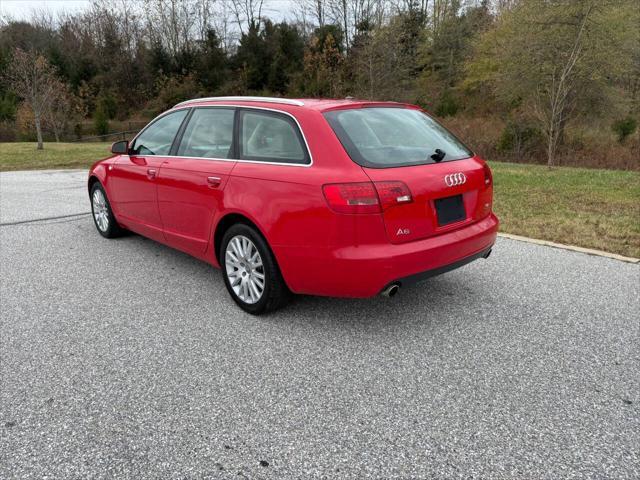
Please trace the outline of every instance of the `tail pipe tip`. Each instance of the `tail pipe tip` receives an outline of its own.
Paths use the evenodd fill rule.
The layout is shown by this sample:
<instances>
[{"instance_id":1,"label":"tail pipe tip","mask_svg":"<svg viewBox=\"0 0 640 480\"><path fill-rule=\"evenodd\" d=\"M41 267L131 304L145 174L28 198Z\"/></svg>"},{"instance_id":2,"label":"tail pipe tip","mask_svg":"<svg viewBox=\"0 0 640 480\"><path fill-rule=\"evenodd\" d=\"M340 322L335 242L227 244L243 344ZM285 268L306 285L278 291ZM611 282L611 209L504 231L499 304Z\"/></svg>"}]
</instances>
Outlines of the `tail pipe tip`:
<instances>
[{"instance_id":1,"label":"tail pipe tip","mask_svg":"<svg viewBox=\"0 0 640 480\"><path fill-rule=\"evenodd\" d=\"M382 295L387 297L391 297L395 296L398 292L400 288L400 285L396 283L397 284L392 284L386 287L381 293Z\"/></svg>"}]
</instances>

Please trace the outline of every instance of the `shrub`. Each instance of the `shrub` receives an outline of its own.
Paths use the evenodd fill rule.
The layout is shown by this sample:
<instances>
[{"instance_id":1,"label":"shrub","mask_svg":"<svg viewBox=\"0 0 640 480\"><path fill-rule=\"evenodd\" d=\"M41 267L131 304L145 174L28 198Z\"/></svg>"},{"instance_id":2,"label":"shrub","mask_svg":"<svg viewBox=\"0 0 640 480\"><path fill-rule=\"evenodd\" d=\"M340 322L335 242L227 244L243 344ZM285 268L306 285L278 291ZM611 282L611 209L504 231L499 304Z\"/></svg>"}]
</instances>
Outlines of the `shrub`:
<instances>
[{"instance_id":1,"label":"shrub","mask_svg":"<svg viewBox=\"0 0 640 480\"><path fill-rule=\"evenodd\" d=\"M14 120L16 114L18 101L16 96L9 92L8 92L1 96L0 97L0 121L8 120L6 121Z\"/></svg>"},{"instance_id":2,"label":"shrub","mask_svg":"<svg viewBox=\"0 0 640 480\"><path fill-rule=\"evenodd\" d=\"M627 117L617 121L613 124L612 128L614 132L618 135L618 141L623 144L625 140L636 131L637 127L637 122L635 118L631 117Z\"/></svg>"},{"instance_id":3,"label":"shrub","mask_svg":"<svg viewBox=\"0 0 640 480\"><path fill-rule=\"evenodd\" d=\"M454 116L458 112L459 108L458 104L453 96L450 91L445 91L442 95L440 99L439 103L436 108L435 114L439 117L443 117Z\"/></svg>"},{"instance_id":4,"label":"shrub","mask_svg":"<svg viewBox=\"0 0 640 480\"><path fill-rule=\"evenodd\" d=\"M94 114L94 127L97 135L105 135L109 133L109 124L108 120L107 115L102 108L97 108Z\"/></svg>"},{"instance_id":5,"label":"shrub","mask_svg":"<svg viewBox=\"0 0 640 480\"><path fill-rule=\"evenodd\" d=\"M21 102L16 111L15 118L16 136L19 141L35 141L36 137L36 132L34 122L34 116L33 111L25 102Z\"/></svg>"},{"instance_id":6,"label":"shrub","mask_svg":"<svg viewBox=\"0 0 640 480\"><path fill-rule=\"evenodd\" d=\"M96 111L101 110L104 114L108 121L115 118L118 110L118 106L115 98L110 94L101 94L96 103Z\"/></svg>"},{"instance_id":7,"label":"shrub","mask_svg":"<svg viewBox=\"0 0 640 480\"><path fill-rule=\"evenodd\" d=\"M542 144L542 135L539 129L524 122L515 122L511 121L504 128L498 140L496 147L497 151L503 153L511 153L517 156L525 155L533 152Z\"/></svg>"}]
</instances>

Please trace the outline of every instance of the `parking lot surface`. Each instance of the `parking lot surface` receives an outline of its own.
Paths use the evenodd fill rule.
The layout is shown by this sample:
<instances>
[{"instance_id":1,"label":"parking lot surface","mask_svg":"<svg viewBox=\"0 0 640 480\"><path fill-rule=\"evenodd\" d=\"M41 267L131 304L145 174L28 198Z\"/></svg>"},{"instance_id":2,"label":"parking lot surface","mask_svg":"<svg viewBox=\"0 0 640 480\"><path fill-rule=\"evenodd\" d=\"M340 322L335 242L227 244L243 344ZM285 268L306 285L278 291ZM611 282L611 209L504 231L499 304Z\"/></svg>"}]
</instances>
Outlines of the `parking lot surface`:
<instances>
[{"instance_id":1,"label":"parking lot surface","mask_svg":"<svg viewBox=\"0 0 640 480\"><path fill-rule=\"evenodd\" d=\"M491 257L407 289L391 299L348 300L304 296L270 316L253 318L236 307L226 292L219 272L204 263L136 235L108 241L98 235L90 217L84 172L21 172L0 174L0 309L0 478L279 478L617 478L640 478L640 265L499 238Z\"/></svg>"}]
</instances>

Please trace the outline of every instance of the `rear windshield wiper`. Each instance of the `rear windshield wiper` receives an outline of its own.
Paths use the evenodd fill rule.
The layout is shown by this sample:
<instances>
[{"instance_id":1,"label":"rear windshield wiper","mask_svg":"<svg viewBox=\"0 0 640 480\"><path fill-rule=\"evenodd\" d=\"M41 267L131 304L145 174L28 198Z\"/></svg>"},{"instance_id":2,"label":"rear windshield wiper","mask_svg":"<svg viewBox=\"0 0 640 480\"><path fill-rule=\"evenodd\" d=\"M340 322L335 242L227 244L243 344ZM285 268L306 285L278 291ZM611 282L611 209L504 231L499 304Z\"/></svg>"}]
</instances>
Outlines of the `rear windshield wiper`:
<instances>
[{"instance_id":1,"label":"rear windshield wiper","mask_svg":"<svg viewBox=\"0 0 640 480\"><path fill-rule=\"evenodd\" d=\"M435 153L431 155L431 159L432 159L437 163L443 160L446 155L446 152L440 149L435 149Z\"/></svg>"}]
</instances>

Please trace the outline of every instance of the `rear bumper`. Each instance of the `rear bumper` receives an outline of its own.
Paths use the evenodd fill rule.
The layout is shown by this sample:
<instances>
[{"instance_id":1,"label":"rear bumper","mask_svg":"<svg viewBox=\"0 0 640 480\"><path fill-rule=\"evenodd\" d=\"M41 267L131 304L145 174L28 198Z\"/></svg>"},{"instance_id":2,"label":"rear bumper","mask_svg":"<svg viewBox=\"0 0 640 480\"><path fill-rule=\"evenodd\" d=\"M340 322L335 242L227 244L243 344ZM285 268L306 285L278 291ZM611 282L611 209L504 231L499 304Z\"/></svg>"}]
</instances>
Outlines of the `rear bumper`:
<instances>
[{"instance_id":1,"label":"rear bumper","mask_svg":"<svg viewBox=\"0 0 640 480\"><path fill-rule=\"evenodd\" d=\"M342 297L369 297L377 295L387 286L395 282L405 284L447 272L486 255L495 242L499 223L495 215L491 214L483 220L455 231L422 240L400 244L383 244L348 246L331 249L280 247L274 249L284 277L290 289L296 293Z\"/></svg>"},{"instance_id":2,"label":"rear bumper","mask_svg":"<svg viewBox=\"0 0 640 480\"><path fill-rule=\"evenodd\" d=\"M440 267L415 274L392 281L382 289L384 291L387 287L395 284L399 286L404 286L420 282L427 279L453 270L461 267L475 260L482 258L488 258L493 248L493 243L491 246L479 252L452 263Z\"/></svg>"}]
</instances>

